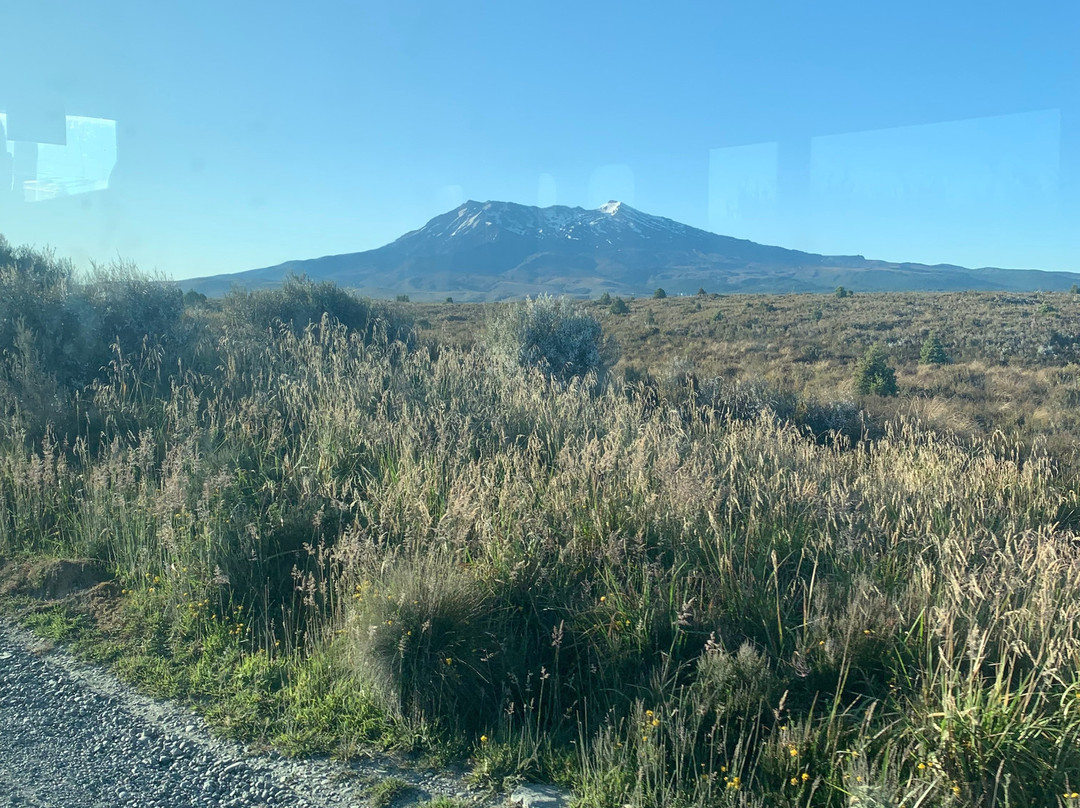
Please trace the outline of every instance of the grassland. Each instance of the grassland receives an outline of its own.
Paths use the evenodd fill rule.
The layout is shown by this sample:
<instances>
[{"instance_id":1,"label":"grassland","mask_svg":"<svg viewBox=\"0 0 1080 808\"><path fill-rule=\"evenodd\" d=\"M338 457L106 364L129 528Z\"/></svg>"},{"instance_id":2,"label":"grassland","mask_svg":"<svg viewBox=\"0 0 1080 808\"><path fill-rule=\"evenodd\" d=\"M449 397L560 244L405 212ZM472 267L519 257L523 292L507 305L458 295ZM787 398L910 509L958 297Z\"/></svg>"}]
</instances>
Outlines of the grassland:
<instances>
[{"instance_id":1,"label":"grassland","mask_svg":"<svg viewBox=\"0 0 1080 808\"><path fill-rule=\"evenodd\" d=\"M1071 455L1080 426L1080 294L935 293L881 293L838 298L831 295L713 295L627 300L628 315L615 315L597 301L584 303L619 349L613 374L672 388L691 375L701 384L727 388L728 398L737 390L789 415L803 402L853 404L879 424L905 414L925 427L965 438L1001 432L1026 443L1052 444L1056 455ZM467 348L483 341L487 322L498 315L500 304L409 304L401 308L415 318L420 339ZM873 345L882 345L896 371L901 394L892 400L857 396L852 373L860 357ZM921 345L932 332L939 338L950 359L946 365L919 364Z\"/></svg>"},{"instance_id":2,"label":"grassland","mask_svg":"<svg viewBox=\"0 0 1080 808\"><path fill-rule=\"evenodd\" d=\"M1080 492L1075 435L1079 296L912 295L694 298L630 301L626 316L589 303L622 356L608 373L563 383L538 370L494 362L481 337L494 308L452 304L375 307L301 285L287 297L148 307L162 319L149 341L116 339L110 361L74 360L49 320L13 330L0 389L0 554L11 569L43 564L42 558L91 559L115 581L113 595L84 602L12 600L39 629L80 647L157 692L199 704L224 732L299 754L387 750L469 761L475 779L497 786L519 776L569 783L582 806L1080 805ZM858 397L851 386L855 362L878 342L898 369L898 397ZM62 311L84 312L88 290L69 279L50 291ZM284 300L290 312L345 311L306 328L271 324ZM932 329L953 363L919 367L919 347ZM92 287L109 299L133 293L124 278ZM7 276L10 285L43 276L44 260Z\"/></svg>"}]
</instances>

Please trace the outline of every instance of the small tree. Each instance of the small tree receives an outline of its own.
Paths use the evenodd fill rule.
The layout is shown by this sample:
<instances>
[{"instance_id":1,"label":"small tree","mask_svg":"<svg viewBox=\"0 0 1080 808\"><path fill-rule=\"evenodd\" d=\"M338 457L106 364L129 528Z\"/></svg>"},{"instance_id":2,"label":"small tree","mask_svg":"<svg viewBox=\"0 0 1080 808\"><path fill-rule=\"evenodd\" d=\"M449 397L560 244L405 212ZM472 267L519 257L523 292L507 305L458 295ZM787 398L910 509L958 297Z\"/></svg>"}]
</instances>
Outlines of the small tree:
<instances>
[{"instance_id":1,"label":"small tree","mask_svg":"<svg viewBox=\"0 0 1080 808\"><path fill-rule=\"evenodd\" d=\"M864 395L869 394L883 396L892 396L897 394L897 385L895 375L895 369L888 365L888 358L884 351L878 346L871 346L856 366L855 379L855 384L857 392Z\"/></svg>"},{"instance_id":2,"label":"small tree","mask_svg":"<svg viewBox=\"0 0 1080 808\"><path fill-rule=\"evenodd\" d=\"M623 315L629 313L629 308L626 302L620 297L616 297L610 306L609 313L616 315Z\"/></svg>"},{"instance_id":3,"label":"small tree","mask_svg":"<svg viewBox=\"0 0 1080 808\"><path fill-rule=\"evenodd\" d=\"M605 291L601 296L598 301L601 305L608 306L612 304L612 298L609 292Z\"/></svg>"},{"instance_id":4,"label":"small tree","mask_svg":"<svg viewBox=\"0 0 1080 808\"><path fill-rule=\"evenodd\" d=\"M941 342L933 331L927 337L921 346L920 359L920 364L948 364L950 360Z\"/></svg>"},{"instance_id":5,"label":"small tree","mask_svg":"<svg viewBox=\"0 0 1080 808\"><path fill-rule=\"evenodd\" d=\"M703 297L707 294L704 288L699 286L699 290L696 292L697 296Z\"/></svg>"},{"instance_id":6,"label":"small tree","mask_svg":"<svg viewBox=\"0 0 1080 808\"><path fill-rule=\"evenodd\" d=\"M666 291L662 288L658 287L653 294L653 299L663 299L667 297Z\"/></svg>"},{"instance_id":7,"label":"small tree","mask_svg":"<svg viewBox=\"0 0 1080 808\"><path fill-rule=\"evenodd\" d=\"M849 290L848 290L843 286L838 286L834 292L834 296L839 299L850 297L853 293Z\"/></svg>"}]
</instances>

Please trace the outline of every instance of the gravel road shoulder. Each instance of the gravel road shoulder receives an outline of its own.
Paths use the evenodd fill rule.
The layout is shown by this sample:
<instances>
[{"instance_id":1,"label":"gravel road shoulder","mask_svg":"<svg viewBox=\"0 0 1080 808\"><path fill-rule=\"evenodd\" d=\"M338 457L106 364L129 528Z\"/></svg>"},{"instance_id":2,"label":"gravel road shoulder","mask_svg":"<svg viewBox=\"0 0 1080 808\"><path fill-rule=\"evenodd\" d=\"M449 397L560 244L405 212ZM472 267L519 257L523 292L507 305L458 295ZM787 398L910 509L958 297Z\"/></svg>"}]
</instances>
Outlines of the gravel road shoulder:
<instances>
[{"instance_id":1,"label":"gravel road shoulder","mask_svg":"<svg viewBox=\"0 0 1080 808\"><path fill-rule=\"evenodd\" d=\"M76 808L127 806L166 808L197 806L296 806L300 808L342 808L369 805L368 792L373 784L394 776L410 785L393 806L422 805L436 797L451 797L469 805L494 806L508 804L468 789L459 776L402 768L388 761L344 763L326 760L293 760L270 754L251 754L240 744L212 736L201 719L177 706L140 695L106 671L83 664L64 651L19 628L0 621L0 806Z\"/></svg>"}]
</instances>

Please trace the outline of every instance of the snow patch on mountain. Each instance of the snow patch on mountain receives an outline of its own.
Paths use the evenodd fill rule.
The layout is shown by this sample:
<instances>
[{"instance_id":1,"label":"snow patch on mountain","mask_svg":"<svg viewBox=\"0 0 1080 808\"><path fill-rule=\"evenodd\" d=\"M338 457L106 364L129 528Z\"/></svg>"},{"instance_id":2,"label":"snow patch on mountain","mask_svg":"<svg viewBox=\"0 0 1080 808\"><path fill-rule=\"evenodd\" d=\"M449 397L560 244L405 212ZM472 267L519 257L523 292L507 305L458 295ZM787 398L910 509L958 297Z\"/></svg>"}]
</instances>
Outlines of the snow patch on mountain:
<instances>
[{"instance_id":1,"label":"snow patch on mountain","mask_svg":"<svg viewBox=\"0 0 1080 808\"><path fill-rule=\"evenodd\" d=\"M543 241L554 240L595 240L608 243L624 234L646 239L658 236L677 237L685 235L693 229L668 219L642 213L619 201L612 200L596 209L588 210L579 207L553 206L542 208L502 202L467 202L454 211L435 218L419 230L412 232L401 238L440 239L478 235L485 240L496 238L502 233Z\"/></svg>"}]
</instances>

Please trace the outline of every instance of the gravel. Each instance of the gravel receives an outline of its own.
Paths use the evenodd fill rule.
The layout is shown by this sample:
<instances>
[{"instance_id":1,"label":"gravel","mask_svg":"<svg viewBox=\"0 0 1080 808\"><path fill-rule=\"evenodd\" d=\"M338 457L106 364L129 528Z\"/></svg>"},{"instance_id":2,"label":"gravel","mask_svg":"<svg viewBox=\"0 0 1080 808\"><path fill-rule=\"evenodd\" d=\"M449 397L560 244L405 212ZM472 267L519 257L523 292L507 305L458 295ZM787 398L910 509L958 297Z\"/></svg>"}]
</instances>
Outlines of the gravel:
<instances>
[{"instance_id":1,"label":"gravel","mask_svg":"<svg viewBox=\"0 0 1080 808\"><path fill-rule=\"evenodd\" d=\"M500 801L469 790L459 776L441 772L420 772L383 759L349 764L327 760L292 760L269 754L251 754L242 745L212 736L200 718L176 706L139 695L107 672L87 666L23 630L0 622L0 807L113 808L118 805L163 808L287 806L298 808L342 808L368 805L366 793L377 780L393 776L406 781L411 787L394 806L421 805L435 797L447 796L480 806L499 806Z\"/></svg>"}]
</instances>

